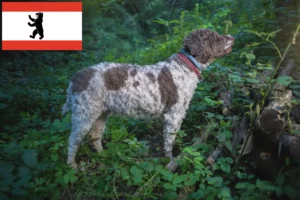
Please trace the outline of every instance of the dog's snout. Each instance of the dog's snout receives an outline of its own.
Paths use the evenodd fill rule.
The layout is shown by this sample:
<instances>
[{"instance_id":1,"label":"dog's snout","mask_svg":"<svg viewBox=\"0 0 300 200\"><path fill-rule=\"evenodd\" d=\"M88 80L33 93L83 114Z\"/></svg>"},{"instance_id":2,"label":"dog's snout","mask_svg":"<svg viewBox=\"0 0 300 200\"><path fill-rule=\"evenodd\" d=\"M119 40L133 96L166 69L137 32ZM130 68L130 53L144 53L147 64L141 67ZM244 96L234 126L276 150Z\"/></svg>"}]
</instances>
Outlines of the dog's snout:
<instances>
[{"instance_id":1,"label":"dog's snout","mask_svg":"<svg viewBox=\"0 0 300 200\"><path fill-rule=\"evenodd\" d=\"M225 36L228 37L226 38L234 42L234 40L235 40L233 36L229 35Z\"/></svg>"}]
</instances>

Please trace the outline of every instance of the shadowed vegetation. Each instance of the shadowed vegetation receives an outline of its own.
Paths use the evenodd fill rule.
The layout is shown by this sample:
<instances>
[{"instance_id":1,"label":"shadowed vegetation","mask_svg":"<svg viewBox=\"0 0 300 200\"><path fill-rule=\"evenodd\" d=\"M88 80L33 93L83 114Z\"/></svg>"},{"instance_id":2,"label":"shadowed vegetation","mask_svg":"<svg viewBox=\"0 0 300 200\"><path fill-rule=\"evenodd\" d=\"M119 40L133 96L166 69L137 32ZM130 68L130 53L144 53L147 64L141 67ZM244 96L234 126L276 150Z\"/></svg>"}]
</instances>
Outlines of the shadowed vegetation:
<instances>
[{"instance_id":1,"label":"shadowed vegetation","mask_svg":"<svg viewBox=\"0 0 300 200\"><path fill-rule=\"evenodd\" d=\"M198 199L300 199L300 169L299 165L300 151L300 61L299 30L300 6L297 0L284 1L280 0L251 0L247 1L231 0L190 0L139 0L83 0L83 51L2 51L0 64L1 84L0 92L1 126L0 153L0 199ZM205 80L199 83L186 117L176 140L174 154L183 156L177 161L179 166L174 173L163 167L170 161L162 156L162 129L161 122L117 117L110 118L104 134L104 152L96 153L89 145L88 137L77 154L78 162L86 171L75 171L66 164L67 142L70 131L70 115L61 116L61 108L65 100L68 81L74 73L83 68L103 61L127 63L151 64L164 60L181 49L184 37L194 29L207 28L222 34L229 34L235 36L235 44L232 53L225 57L217 59L203 74Z\"/></svg>"}]
</instances>

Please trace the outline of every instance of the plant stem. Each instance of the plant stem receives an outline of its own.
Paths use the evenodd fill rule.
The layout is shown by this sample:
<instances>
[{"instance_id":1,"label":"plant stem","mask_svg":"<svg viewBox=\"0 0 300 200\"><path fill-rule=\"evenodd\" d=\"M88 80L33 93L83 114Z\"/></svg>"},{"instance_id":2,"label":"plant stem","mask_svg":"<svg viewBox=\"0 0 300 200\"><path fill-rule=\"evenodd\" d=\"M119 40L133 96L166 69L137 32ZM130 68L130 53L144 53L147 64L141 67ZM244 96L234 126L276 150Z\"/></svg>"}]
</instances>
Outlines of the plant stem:
<instances>
[{"instance_id":1,"label":"plant stem","mask_svg":"<svg viewBox=\"0 0 300 200\"><path fill-rule=\"evenodd\" d=\"M281 64L285 58L286 55L291 45L295 39L299 31L300 27L300 23L299 23L296 29L296 30L293 35L292 38L291 42L288 44L283 54L280 58L280 60L275 68L275 69L272 74L270 79L267 84L267 89L266 87L265 93L263 97L263 99L260 106L263 107L263 106L265 102L266 97L267 97L271 87L271 84L278 70L281 65ZM271 42L270 40L269 42Z\"/></svg>"},{"instance_id":2,"label":"plant stem","mask_svg":"<svg viewBox=\"0 0 300 200\"><path fill-rule=\"evenodd\" d=\"M115 173L114 175L114 183L113 187L114 193L116 197L116 199L120 200L119 199L118 196L115 185L116 180Z\"/></svg>"},{"instance_id":3,"label":"plant stem","mask_svg":"<svg viewBox=\"0 0 300 200\"><path fill-rule=\"evenodd\" d=\"M271 79L268 81L266 91L264 95L262 102L261 100L260 108L261 108L263 107L265 100L270 90L271 84L281 64L285 58L286 55L291 45L295 39L299 31L300 27L300 23L299 23L294 33L291 41L287 46L282 56L280 56L281 55L280 52L279 53L280 59L280 60L277 65L271 76ZM240 154L236 160L236 164L237 163L242 155L243 155L245 148L252 133L252 131L257 115L253 116L251 116L251 120L249 130L247 134L247 137L243 146L242 150ZM275 44L273 43L278 51L279 51L279 50ZM268 41L272 43L271 41L267 40ZM259 114L258 112L257 114Z\"/></svg>"}]
</instances>

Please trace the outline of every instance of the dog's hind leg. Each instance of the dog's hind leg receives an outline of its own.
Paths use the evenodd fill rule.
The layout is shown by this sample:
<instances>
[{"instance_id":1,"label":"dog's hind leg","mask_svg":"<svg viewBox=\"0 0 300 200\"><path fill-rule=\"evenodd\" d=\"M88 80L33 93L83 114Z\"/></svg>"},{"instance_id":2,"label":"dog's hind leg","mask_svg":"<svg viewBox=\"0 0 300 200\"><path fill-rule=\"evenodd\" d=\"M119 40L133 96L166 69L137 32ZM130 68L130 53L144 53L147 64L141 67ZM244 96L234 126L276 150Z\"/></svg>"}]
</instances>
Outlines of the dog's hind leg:
<instances>
[{"instance_id":1,"label":"dog's hind leg","mask_svg":"<svg viewBox=\"0 0 300 200\"><path fill-rule=\"evenodd\" d=\"M75 161L76 154L79 148L81 143L84 138L90 131L94 122L95 122L98 117L92 110L81 105L79 106L73 106L72 109L72 128L68 143L68 158L67 163L73 167L73 168L77 168L77 165Z\"/></svg>"},{"instance_id":2,"label":"dog's hind leg","mask_svg":"<svg viewBox=\"0 0 300 200\"><path fill-rule=\"evenodd\" d=\"M72 167L76 169L77 167L77 165L75 161L76 154L79 148L82 141L88 132L90 131L92 124L87 122L85 123L81 122L83 123L75 124L73 122L72 126L72 130L69 138L68 145L68 158L67 163Z\"/></svg>"},{"instance_id":3,"label":"dog's hind leg","mask_svg":"<svg viewBox=\"0 0 300 200\"><path fill-rule=\"evenodd\" d=\"M99 152L103 149L101 139L102 141L102 136L105 129L106 122L108 117L108 114L104 113L95 121L93 125L93 129L90 131L89 135L91 136L93 147Z\"/></svg>"}]
</instances>

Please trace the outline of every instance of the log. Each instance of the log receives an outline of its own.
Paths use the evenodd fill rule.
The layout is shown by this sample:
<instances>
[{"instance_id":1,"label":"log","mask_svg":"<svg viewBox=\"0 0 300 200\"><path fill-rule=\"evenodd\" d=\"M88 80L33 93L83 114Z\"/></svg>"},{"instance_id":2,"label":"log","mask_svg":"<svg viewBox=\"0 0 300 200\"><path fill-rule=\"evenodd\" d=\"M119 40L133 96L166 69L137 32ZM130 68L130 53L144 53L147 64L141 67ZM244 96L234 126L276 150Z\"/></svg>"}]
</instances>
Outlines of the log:
<instances>
[{"instance_id":1,"label":"log","mask_svg":"<svg viewBox=\"0 0 300 200\"><path fill-rule=\"evenodd\" d=\"M294 70L296 66L296 64L294 60L292 59L288 59L290 60L287 60L286 66L282 69L278 77L283 76L287 76L291 75ZM286 86L278 83L275 83L273 87L273 91L284 91L286 90Z\"/></svg>"},{"instance_id":2,"label":"log","mask_svg":"<svg viewBox=\"0 0 300 200\"><path fill-rule=\"evenodd\" d=\"M292 96L292 91L288 90L280 93L280 97L279 95L271 102L264 109L259 119L259 122L263 130L267 132L278 133L282 132L282 131L286 126L287 122L286 121L286 116L287 106L290 105L290 101Z\"/></svg>"},{"instance_id":3,"label":"log","mask_svg":"<svg viewBox=\"0 0 300 200\"><path fill-rule=\"evenodd\" d=\"M290 114L292 119L298 124L300 124L300 109L295 107L294 106L291 110Z\"/></svg>"},{"instance_id":4,"label":"log","mask_svg":"<svg viewBox=\"0 0 300 200\"><path fill-rule=\"evenodd\" d=\"M291 106L291 103L290 103L292 95L292 91L288 90L286 90L286 86L278 83L275 83L272 90L272 94L270 98L270 102L263 110L260 116L259 117L259 124L264 131L268 132L277 133L281 133L286 126L287 124L287 107ZM293 71L295 67L295 62L293 59L289 59L288 61L287 59L286 65L280 72L278 77L285 76L289 76Z\"/></svg>"},{"instance_id":5,"label":"log","mask_svg":"<svg viewBox=\"0 0 300 200\"><path fill-rule=\"evenodd\" d=\"M279 139L283 146L285 146L289 147L289 151L291 156L296 158L300 158L300 137L288 135L281 135L279 138Z\"/></svg>"},{"instance_id":6,"label":"log","mask_svg":"<svg viewBox=\"0 0 300 200\"><path fill-rule=\"evenodd\" d=\"M218 96L218 100L223 102L222 105L222 113L225 117L226 116L230 115L230 110L232 94L231 93L228 89L227 91L224 85L222 85L221 88L221 90Z\"/></svg>"}]
</instances>

